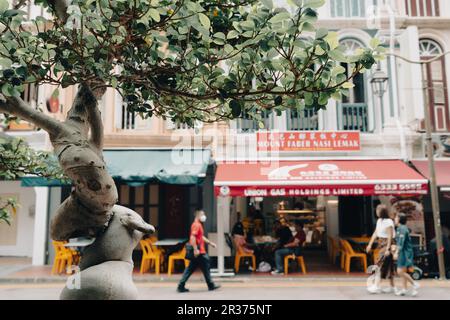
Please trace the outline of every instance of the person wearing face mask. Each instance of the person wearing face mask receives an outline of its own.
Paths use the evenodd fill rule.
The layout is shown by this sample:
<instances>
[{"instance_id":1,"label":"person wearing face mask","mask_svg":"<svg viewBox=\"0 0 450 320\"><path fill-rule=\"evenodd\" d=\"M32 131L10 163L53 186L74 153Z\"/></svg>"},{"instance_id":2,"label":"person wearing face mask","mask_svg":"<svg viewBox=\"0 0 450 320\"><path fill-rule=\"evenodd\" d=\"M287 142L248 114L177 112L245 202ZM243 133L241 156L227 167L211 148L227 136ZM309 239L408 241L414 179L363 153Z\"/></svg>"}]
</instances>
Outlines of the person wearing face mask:
<instances>
[{"instance_id":1,"label":"person wearing face mask","mask_svg":"<svg viewBox=\"0 0 450 320\"><path fill-rule=\"evenodd\" d=\"M210 261L205 248L205 243L210 245L215 248L216 244L207 239L204 235L204 231L203 224L206 220L206 213L202 210L197 210L195 213L195 219L191 227L190 238L189 242L194 249L194 259L190 260L189 266L186 268L178 285L177 291L181 293L190 291L184 286L194 271L198 268L199 266L203 274L209 290L211 291L220 288L220 286L215 284L212 280L210 272Z\"/></svg>"}]
</instances>

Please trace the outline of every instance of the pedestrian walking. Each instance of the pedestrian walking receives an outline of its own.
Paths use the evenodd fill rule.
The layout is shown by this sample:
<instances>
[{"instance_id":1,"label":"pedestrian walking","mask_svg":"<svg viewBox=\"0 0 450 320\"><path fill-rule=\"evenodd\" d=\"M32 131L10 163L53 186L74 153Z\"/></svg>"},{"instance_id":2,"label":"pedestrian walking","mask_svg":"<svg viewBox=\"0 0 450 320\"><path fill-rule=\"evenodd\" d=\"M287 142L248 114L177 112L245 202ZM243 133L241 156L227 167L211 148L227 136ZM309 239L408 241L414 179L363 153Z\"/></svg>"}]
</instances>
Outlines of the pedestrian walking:
<instances>
[{"instance_id":1,"label":"pedestrian walking","mask_svg":"<svg viewBox=\"0 0 450 320\"><path fill-rule=\"evenodd\" d=\"M410 235L410 231L406 225L407 221L407 216L403 213L399 213L395 219L397 227L396 234L396 241L398 253L397 264L397 273L402 279L403 288L397 291L395 295L404 296L407 292L407 283L409 282L412 286L411 295L415 297L418 293L417 289L420 287L418 283L414 281L411 277L407 272L409 268L413 267L414 254Z\"/></svg>"},{"instance_id":2,"label":"pedestrian walking","mask_svg":"<svg viewBox=\"0 0 450 320\"><path fill-rule=\"evenodd\" d=\"M383 292L384 293L395 293L396 291L394 280L395 269L393 255L391 251L391 247L395 241L395 228L394 221L389 217L389 213L387 207L381 204L376 207L376 213L378 218L375 230L366 249L367 254L371 251L374 242L377 240L377 249L379 249L379 255L376 264L380 272L376 272L375 282L372 286L368 287L368 292L375 294ZM383 289L381 289L381 279L388 279L391 286Z\"/></svg>"},{"instance_id":3,"label":"pedestrian walking","mask_svg":"<svg viewBox=\"0 0 450 320\"><path fill-rule=\"evenodd\" d=\"M186 268L178 285L177 291L181 293L190 291L184 286L194 271L199 267L203 274L209 290L211 291L220 288L220 286L215 284L212 280L210 272L210 259L206 252L205 243L210 245L215 248L216 244L207 239L204 235L204 231L203 224L206 220L206 213L202 210L197 210L195 213L195 219L191 226L190 237L189 243L193 248L193 256L190 261L189 266Z\"/></svg>"}]
</instances>

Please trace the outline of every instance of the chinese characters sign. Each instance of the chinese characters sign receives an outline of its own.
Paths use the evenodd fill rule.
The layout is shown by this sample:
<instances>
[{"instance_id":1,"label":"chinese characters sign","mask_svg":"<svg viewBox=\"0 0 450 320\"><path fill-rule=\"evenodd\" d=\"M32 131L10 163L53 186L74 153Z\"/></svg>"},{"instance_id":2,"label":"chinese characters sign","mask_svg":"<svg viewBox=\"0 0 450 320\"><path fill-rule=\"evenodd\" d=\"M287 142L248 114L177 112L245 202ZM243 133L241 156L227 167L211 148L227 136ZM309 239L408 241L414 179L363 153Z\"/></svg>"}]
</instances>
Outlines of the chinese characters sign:
<instances>
[{"instance_id":1,"label":"chinese characters sign","mask_svg":"<svg viewBox=\"0 0 450 320\"><path fill-rule=\"evenodd\" d=\"M360 131L336 131L332 132L314 131L301 132L295 131L293 132L257 132L257 151L264 152L274 151L285 152L296 152L300 151L313 152L325 152L336 151L340 152L359 151L361 150L360 138Z\"/></svg>"}]
</instances>

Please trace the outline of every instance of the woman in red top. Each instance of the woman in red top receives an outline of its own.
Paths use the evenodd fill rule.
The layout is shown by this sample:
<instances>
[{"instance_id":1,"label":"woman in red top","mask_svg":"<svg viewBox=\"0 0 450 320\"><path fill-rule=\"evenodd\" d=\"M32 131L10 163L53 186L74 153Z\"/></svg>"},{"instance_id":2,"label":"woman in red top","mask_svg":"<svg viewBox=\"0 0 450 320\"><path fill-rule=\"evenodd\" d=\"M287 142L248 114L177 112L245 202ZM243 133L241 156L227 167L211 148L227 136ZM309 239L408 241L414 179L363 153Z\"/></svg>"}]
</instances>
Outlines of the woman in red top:
<instances>
[{"instance_id":1,"label":"woman in red top","mask_svg":"<svg viewBox=\"0 0 450 320\"><path fill-rule=\"evenodd\" d=\"M191 260L188 267L186 268L178 285L177 292L186 292L190 291L184 287L189 278L199 266L203 274L209 290L214 290L219 288L221 286L214 284L211 278L210 269L210 262L209 257L206 252L205 243L209 244L215 248L216 244L207 239L204 235L203 223L206 221L206 213L202 210L197 210L195 213L195 220L191 226L190 239L190 243L194 249L194 254L195 258Z\"/></svg>"}]
</instances>

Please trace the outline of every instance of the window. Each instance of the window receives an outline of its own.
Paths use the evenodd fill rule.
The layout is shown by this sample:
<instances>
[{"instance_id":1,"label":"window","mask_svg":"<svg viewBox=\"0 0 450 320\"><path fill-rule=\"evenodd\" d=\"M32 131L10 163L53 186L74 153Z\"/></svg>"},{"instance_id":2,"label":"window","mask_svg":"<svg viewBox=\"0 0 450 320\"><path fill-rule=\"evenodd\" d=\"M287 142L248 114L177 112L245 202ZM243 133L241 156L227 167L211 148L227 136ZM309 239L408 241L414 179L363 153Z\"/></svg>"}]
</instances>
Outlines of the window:
<instances>
[{"instance_id":1,"label":"window","mask_svg":"<svg viewBox=\"0 0 450 320\"><path fill-rule=\"evenodd\" d=\"M142 216L145 221L152 224L157 225L158 218L159 212L159 185L151 185L147 184L144 186L135 187L119 183L117 185L119 196L119 204L123 206L127 207L135 211Z\"/></svg>"},{"instance_id":2,"label":"window","mask_svg":"<svg viewBox=\"0 0 450 320\"><path fill-rule=\"evenodd\" d=\"M116 128L124 130L149 130L151 127L152 118L143 119L137 112L132 111L128 111L127 104L123 102L121 95L116 91L115 96L116 112L117 116L115 121L116 125Z\"/></svg>"},{"instance_id":3,"label":"window","mask_svg":"<svg viewBox=\"0 0 450 320\"><path fill-rule=\"evenodd\" d=\"M317 111L311 108L306 108L302 110L287 110L287 130L304 131L319 130L319 116Z\"/></svg>"},{"instance_id":4,"label":"window","mask_svg":"<svg viewBox=\"0 0 450 320\"><path fill-rule=\"evenodd\" d=\"M271 116L272 112L270 111L261 111L260 114L264 126L265 127L261 128L258 121L250 117L247 111L244 111L240 118L235 120L236 128L239 132L244 133L249 133L254 132L260 130L265 130L274 129L272 124L273 120Z\"/></svg>"},{"instance_id":5,"label":"window","mask_svg":"<svg viewBox=\"0 0 450 320\"><path fill-rule=\"evenodd\" d=\"M366 98L366 83L365 74L359 73L349 81L354 84L353 88L349 89L348 96L343 96L342 102L339 107L338 118L339 130L358 130L364 132L369 131L368 126L368 108ZM340 42L347 48L346 55L353 55L357 49L364 47L359 41L353 39L346 39ZM347 76L350 76L352 71L347 63L342 63L342 66L346 69Z\"/></svg>"},{"instance_id":6,"label":"window","mask_svg":"<svg viewBox=\"0 0 450 320\"><path fill-rule=\"evenodd\" d=\"M440 15L439 0L405 0L406 13L408 16L421 17L431 17Z\"/></svg>"},{"instance_id":7,"label":"window","mask_svg":"<svg viewBox=\"0 0 450 320\"><path fill-rule=\"evenodd\" d=\"M446 132L450 131L450 127L449 108L447 90L447 85L445 69L445 57L441 58L429 64L423 65L424 70L423 71L425 77L424 84L428 89L425 96L430 113L433 131L438 132ZM422 60L429 60L443 53L441 46L433 40L429 39L422 39L419 43L420 55Z\"/></svg>"},{"instance_id":8,"label":"window","mask_svg":"<svg viewBox=\"0 0 450 320\"><path fill-rule=\"evenodd\" d=\"M368 6L376 5L378 1L376 0L332 0L330 4L331 17L365 17Z\"/></svg>"}]
</instances>

